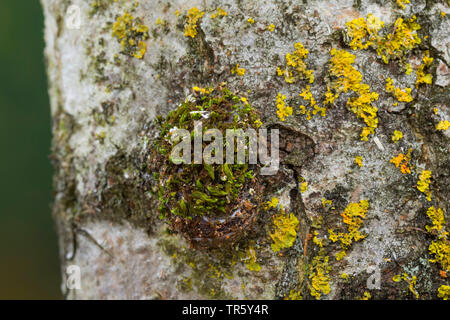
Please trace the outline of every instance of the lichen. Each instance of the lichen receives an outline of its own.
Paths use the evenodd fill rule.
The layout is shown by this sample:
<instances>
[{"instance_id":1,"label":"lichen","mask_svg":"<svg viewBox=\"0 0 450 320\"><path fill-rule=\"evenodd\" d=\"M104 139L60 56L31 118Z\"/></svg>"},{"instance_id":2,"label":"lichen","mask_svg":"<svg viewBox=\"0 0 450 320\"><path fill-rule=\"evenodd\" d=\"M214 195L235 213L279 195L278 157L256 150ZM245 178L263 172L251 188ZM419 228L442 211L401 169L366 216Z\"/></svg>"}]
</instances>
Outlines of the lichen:
<instances>
[{"instance_id":1,"label":"lichen","mask_svg":"<svg viewBox=\"0 0 450 320\"><path fill-rule=\"evenodd\" d=\"M215 12L211 15L211 19L214 19L218 17L224 17L228 15L228 13L220 7L218 7Z\"/></svg>"},{"instance_id":2,"label":"lichen","mask_svg":"<svg viewBox=\"0 0 450 320\"><path fill-rule=\"evenodd\" d=\"M403 273L403 274L394 276L393 279L394 282L399 282L403 280L406 282L407 282L409 291L410 291L418 300L420 296L419 294L415 288L417 281L417 277L415 276L410 277L407 273Z\"/></svg>"},{"instance_id":3,"label":"lichen","mask_svg":"<svg viewBox=\"0 0 450 320\"><path fill-rule=\"evenodd\" d=\"M319 254L313 258L311 262L309 271L310 273L309 278L311 279L310 294L318 300L323 295L328 295L331 290L330 284L331 278L328 274L332 267L328 265L329 257L322 254Z\"/></svg>"},{"instance_id":4,"label":"lichen","mask_svg":"<svg viewBox=\"0 0 450 320\"><path fill-rule=\"evenodd\" d=\"M450 286L448 285L441 285L438 290L438 298L440 298L444 300L449 300L450 298Z\"/></svg>"},{"instance_id":5,"label":"lichen","mask_svg":"<svg viewBox=\"0 0 450 320\"><path fill-rule=\"evenodd\" d=\"M412 88L405 88L403 91L401 88L393 86L393 81L391 78L387 78L386 81L386 91L390 93L394 93L395 97L401 102L411 102L413 99L411 95Z\"/></svg>"},{"instance_id":6,"label":"lichen","mask_svg":"<svg viewBox=\"0 0 450 320\"><path fill-rule=\"evenodd\" d=\"M402 153L401 153L394 157L390 160L390 163L392 163L398 168L400 167L401 172L404 174L410 174L411 172L411 170L409 166L408 167L410 160L411 162L411 153L412 149L409 149L407 154L405 155Z\"/></svg>"},{"instance_id":7,"label":"lichen","mask_svg":"<svg viewBox=\"0 0 450 320\"><path fill-rule=\"evenodd\" d=\"M246 71L245 68L240 67L240 64L236 64L236 66L231 69L231 73L234 74L238 75L239 76L244 76Z\"/></svg>"},{"instance_id":8,"label":"lichen","mask_svg":"<svg viewBox=\"0 0 450 320\"><path fill-rule=\"evenodd\" d=\"M368 14L366 18L362 17L357 19L352 20L346 23L347 33L351 40L349 44L353 50L360 49L361 51L370 47L376 49L377 53L386 64L392 59L400 59L404 58L405 54L421 43L421 40L416 32L422 27L416 21L416 16L406 20L401 17L398 18L392 27L392 32L383 37L381 31L384 26L383 22L372 14Z\"/></svg>"},{"instance_id":9,"label":"lichen","mask_svg":"<svg viewBox=\"0 0 450 320\"><path fill-rule=\"evenodd\" d=\"M118 17L112 27L113 35L114 37L118 38L119 41L122 47L122 53L134 57L138 59L142 59L147 49L147 45L144 41L149 38L148 31L148 27L144 25L140 19L136 19L130 14L127 12Z\"/></svg>"},{"instance_id":10,"label":"lichen","mask_svg":"<svg viewBox=\"0 0 450 320\"><path fill-rule=\"evenodd\" d=\"M432 84L432 76L430 73L426 73L425 70L429 68L433 62L433 58L429 56L429 51L426 51L424 56L422 60L423 60L423 62L418 68L416 72L416 87L419 87L420 84Z\"/></svg>"},{"instance_id":11,"label":"lichen","mask_svg":"<svg viewBox=\"0 0 450 320\"><path fill-rule=\"evenodd\" d=\"M273 233L270 233L270 237L273 241L271 247L274 252L277 252L283 249L290 248L294 243L297 237L297 229L299 222L297 218L293 213L286 214L282 208L280 213L273 216L273 221L274 229Z\"/></svg>"},{"instance_id":12,"label":"lichen","mask_svg":"<svg viewBox=\"0 0 450 320\"><path fill-rule=\"evenodd\" d=\"M346 93L350 90L356 93L357 97L348 98L347 105L352 112L355 113L358 118L362 118L366 125L361 134L361 140L367 141L370 134L374 134L378 124L377 111L379 110L371 104L378 99L378 94L375 92L371 92L369 85L362 83L362 74L352 66L356 56L344 50L339 50L332 48L331 53L332 57L330 63L330 73L336 78L333 82L333 89L338 96L342 92Z\"/></svg>"},{"instance_id":13,"label":"lichen","mask_svg":"<svg viewBox=\"0 0 450 320\"><path fill-rule=\"evenodd\" d=\"M406 8L405 4L410 4L410 1L408 0L396 0L397 4L401 9L405 9Z\"/></svg>"},{"instance_id":14,"label":"lichen","mask_svg":"<svg viewBox=\"0 0 450 320\"><path fill-rule=\"evenodd\" d=\"M436 126L436 130L445 131L449 129L450 125L450 121L446 120L443 120L439 122Z\"/></svg>"},{"instance_id":15,"label":"lichen","mask_svg":"<svg viewBox=\"0 0 450 320\"><path fill-rule=\"evenodd\" d=\"M367 200L362 200L358 203L350 203L341 215L343 219L343 223L347 226L347 232L341 232L335 233L332 228L328 230L329 235L329 239L333 242L339 241L341 245L341 251L336 254L336 259L339 260L346 256L346 250L351 246L353 242L357 242L365 238L366 235L361 234L360 230L366 217L366 213L369 207L369 204Z\"/></svg>"},{"instance_id":16,"label":"lichen","mask_svg":"<svg viewBox=\"0 0 450 320\"><path fill-rule=\"evenodd\" d=\"M189 8L187 15L187 22L185 26L184 35L184 36L194 38L198 34L198 30L197 29L199 21L201 20L205 13L197 8L198 7L194 7L190 9Z\"/></svg>"},{"instance_id":17,"label":"lichen","mask_svg":"<svg viewBox=\"0 0 450 320\"><path fill-rule=\"evenodd\" d=\"M403 137L403 133L401 131L397 130L395 130L391 138L391 140L395 143L402 139Z\"/></svg>"},{"instance_id":18,"label":"lichen","mask_svg":"<svg viewBox=\"0 0 450 320\"><path fill-rule=\"evenodd\" d=\"M383 22L372 14L368 14L366 19L362 17L350 21L346 23L347 31L348 36L352 39L349 45L354 50L358 49L362 50L367 48L377 43L379 37L378 34L379 30L384 26L384 22Z\"/></svg>"},{"instance_id":19,"label":"lichen","mask_svg":"<svg viewBox=\"0 0 450 320\"><path fill-rule=\"evenodd\" d=\"M286 96L281 94L279 92L276 98L276 102L277 112L276 112L278 117L281 121L285 121L287 117L291 116L293 112L293 111L292 107L288 106L286 106L285 99L286 101Z\"/></svg>"},{"instance_id":20,"label":"lichen","mask_svg":"<svg viewBox=\"0 0 450 320\"><path fill-rule=\"evenodd\" d=\"M422 170L422 171L417 182L417 189L426 195L428 201L431 201L431 191L429 188L429 187L431 180L430 180L432 172L427 170Z\"/></svg>"},{"instance_id":21,"label":"lichen","mask_svg":"<svg viewBox=\"0 0 450 320\"><path fill-rule=\"evenodd\" d=\"M251 246L249 246L246 251L246 253L241 259L245 264L248 270L253 271L259 271L261 270L261 266L260 265L257 261L256 252L255 248Z\"/></svg>"},{"instance_id":22,"label":"lichen","mask_svg":"<svg viewBox=\"0 0 450 320\"><path fill-rule=\"evenodd\" d=\"M405 54L416 47L422 42L417 33L417 32L421 27L416 21L416 15L411 18L406 20L400 17L399 17L394 24L392 33L387 34L387 36L378 41L376 50L378 54L386 64L392 59L399 59L403 58Z\"/></svg>"},{"instance_id":23,"label":"lichen","mask_svg":"<svg viewBox=\"0 0 450 320\"><path fill-rule=\"evenodd\" d=\"M309 51L299 42L294 44L295 51L286 54L286 65L284 69L279 68L278 66L277 71L278 76L284 76L285 81L288 83L294 83L301 79L306 79L310 83L314 82L314 70L308 70L306 64L304 60L308 57Z\"/></svg>"}]
</instances>

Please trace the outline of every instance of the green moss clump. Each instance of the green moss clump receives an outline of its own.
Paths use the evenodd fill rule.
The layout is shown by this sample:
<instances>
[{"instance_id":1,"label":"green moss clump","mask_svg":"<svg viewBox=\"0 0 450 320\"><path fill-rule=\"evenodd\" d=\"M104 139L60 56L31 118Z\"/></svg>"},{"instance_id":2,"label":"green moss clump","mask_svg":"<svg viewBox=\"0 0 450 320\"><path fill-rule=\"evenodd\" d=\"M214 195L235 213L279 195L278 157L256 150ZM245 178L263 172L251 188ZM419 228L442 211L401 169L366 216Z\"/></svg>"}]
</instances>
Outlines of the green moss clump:
<instances>
[{"instance_id":1,"label":"green moss clump","mask_svg":"<svg viewBox=\"0 0 450 320\"><path fill-rule=\"evenodd\" d=\"M158 191L160 218L168 222L172 230L181 233L190 241L201 246L216 247L232 243L242 238L253 224L257 216L262 188L256 176L258 165L240 164L230 164L225 161L226 150L223 151L223 164L206 164L204 160L199 164L175 164L171 158L172 145L171 136L174 129L187 129L191 134L191 143L194 139L194 122L201 120L203 136L208 129L217 129L223 134L222 143L226 149L226 129L245 130L251 128L256 130L261 124L256 110L250 106L245 97L240 97L223 87L205 89L194 87L194 94L190 96L165 118L159 118L160 134L155 145L151 162L158 182ZM202 151L209 143L203 142ZM245 153L248 158L248 147ZM246 139L245 145L250 146ZM192 160L194 151L192 146ZM237 151L233 147L235 156Z\"/></svg>"}]
</instances>

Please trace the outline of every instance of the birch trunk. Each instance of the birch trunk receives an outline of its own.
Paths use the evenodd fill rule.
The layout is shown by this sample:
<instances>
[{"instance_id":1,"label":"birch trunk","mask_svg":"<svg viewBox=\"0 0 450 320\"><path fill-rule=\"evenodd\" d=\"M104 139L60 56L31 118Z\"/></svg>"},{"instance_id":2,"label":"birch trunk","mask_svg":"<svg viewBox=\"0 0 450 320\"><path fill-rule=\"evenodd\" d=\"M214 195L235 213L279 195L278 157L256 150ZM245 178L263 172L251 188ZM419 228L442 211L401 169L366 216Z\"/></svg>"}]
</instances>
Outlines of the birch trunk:
<instances>
[{"instance_id":1,"label":"birch trunk","mask_svg":"<svg viewBox=\"0 0 450 320\"><path fill-rule=\"evenodd\" d=\"M133 1L41 0L45 14L46 57L53 124L54 214L59 237L63 294L70 299L279 299L298 295L312 300L311 289L314 273L313 260L321 249L311 238L317 230L317 238L327 242L329 294L321 294L321 299L358 299L368 292L375 299L415 299L414 289L424 299L436 299L438 287L449 282L439 274L443 266L429 261L428 247L434 238L424 227L432 223L425 213L431 205L448 212L449 174L448 131L435 129L438 122L449 119L449 19L440 12L450 13L447 1L416 1L402 10L395 1L353 1L347 0L319 1L244 1L234 0L200 1L163 1L141 0L135 5ZM153 120L159 115L165 116L190 94L193 86L214 86L225 81L231 91L247 96L252 105L261 112L263 122L281 127L280 142L285 158L277 175L267 178L271 187L266 189L264 199L278 198L287 212L293 212L300 222L295 243L280 254L271 249L273 225L270 214L262 214L256 234L250 241L261 270L249 270L246 242L225 251L194 249L183 236L166 232L168 225L158 218L158 201L152 193L152 173L149 165L152 142L157 132ZM293 51L296 42L301 42L309 52L305 62L316 74L310 90L320 104L329 84L330 48L341 48L356 55L355 67L379 98L374 104L378 109L378 127L367 141L361 141L360 134L365 123L346 107L347 99L339 98L323 118L319 113L308 120L299 111L299 105L306 102L297 96L308 83L301 80L292 85L277 75L277 67L284 67L286 53ZM371 13L383 20L386 30L392 30L397 17L417 15L422 43L406 55L415 71L427 49L434 59L429 71L434 79L432 84L415 87L416 73L405 74L396 60L385 64L373 49L352 51L348 46L344 23ZM328 240L328 229L344 230L340 215L349 204L365 199L370 203L361 232L368 236L346 249L347 256L338 261L335 256L341 248ZM113 23L127 11L149 29L146 52L141 59L126 53L112 31ZM194 38L184 36L187 10L195 6L206 13L197 24L198 33ZM387 77L392 77L397 88L412 87L413 102L401 103L385 90ZM277 116L275 98L279 92L292 99L293 114L282 122ZM432 171L430 202L416 187L420 172L425 169ZM404 174L389 161L400 153L406 154L411 149L410 174ZM67 266L79 266L81 273L81 289L67 287ZM394 130L402 131L404 137L395 144L391 140ZM237 64L246 70L244 77L230 71ZM210 17L218 7L226 10L227 16ZM393 275L408 274L408 280L393 282ZM363 167L354 163L356 156L362 156ZM302 180L308 183L306 191L300 192ZM322 199L331 200L331 205L323 204ZM413 275L418 282L410 287Z\"/></svg>"}]
</instances>

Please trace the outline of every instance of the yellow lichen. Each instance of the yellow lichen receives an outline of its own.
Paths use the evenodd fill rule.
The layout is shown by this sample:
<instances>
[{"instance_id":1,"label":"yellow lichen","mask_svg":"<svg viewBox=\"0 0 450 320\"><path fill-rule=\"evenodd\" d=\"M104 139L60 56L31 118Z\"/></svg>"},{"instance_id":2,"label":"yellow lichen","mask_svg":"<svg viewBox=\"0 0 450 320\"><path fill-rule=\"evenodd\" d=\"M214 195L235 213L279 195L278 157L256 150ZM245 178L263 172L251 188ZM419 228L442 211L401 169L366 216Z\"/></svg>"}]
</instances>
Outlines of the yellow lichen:
<instances>
[{"instance_id":1,"label":"yellow lichen","mask_svg":"<svg viewBox=\"0 0 450 320\"><path fill-rule=\"evenodd\" d=\"M274 252L277 252L283 249L291 247L294 243L297 237L297 229L299 222L293 213L285 214L283 210L280 211L282 212L273 216L274 232L269 235L273 241L271 247Z\"/></svg>"},{"instance_id":2,"label":"yellow lichen","mask_svg":"<svg viewBox=\"0 0 450 320\"><path fill-rule=\"evenodd\" d=\"M389 76L386 80L386 91L389 92L394 92L395 86L394 88L393 81Z\"/></svg>"},{"instance_id":3,"label":"yellow lichen","mask_svg":"<svg viewBox=\"0 0 450 320\"><path fill-rule=\"evenodd\" d=\"M301 96L305 101L309 101L309 105L313 108L312 111L312 115L315 115L320 112L321 116L326 116L326 110L328 110L324 107L320 107L317 103L312 94L310 90L311 89L309 85L298 95ZM311 120L311 110L307 110L305 106L303 105L300 106L301 114L306 114L307 116L307 120Z\"/></svg>"},{"instance_id":4,"label":"yellow lichen","mask_svg":"<svg viewBox=\"0 0 450 320\"><path fill-rule=\"evenodd\" d=\"M436 125L436 129L438 130L442 130L443 131L448 130L448 129L450 126L450 122L447 120L443 120L441 121Z\"/></svg>"},{"instance_id":5,"label":"yellow lichen","mask_svg":"<svg viewBox=\"0 0 450 320\"><path fill-rule=\"evenodd\" d=\"M393 31L386 36L378 40L377 47L377 52L379 56L381 56L382 60L387 64L391 58L401 58L407 51L411 50L421 43L421 40L418 36L417 32L421 27L416 21L416 16L413 16L411 19L405 20L402 18L398 18L395 23L393 27Z\"/></svg>"},{"instance_id":6,"label":"yellow lichen","mask_svg":"<svg viewBox=\"0 0 450 320\"><path fill-rule=\"evenodd\" d=\"M246 252L246 255L242 259L244 262L248 270L253 271L258 271L262 268L261 267L257 262L256 251L253 247L249 247Z\"/></svg>"},{"instance_id":7,"label":"yellow lichen","mask_svg":"<svg viewBox=\"0 0 450 320\"><path fill-rule=\"evenodd\" d=\"M351 279L350 278L348 274L347 276L347 274L343 272L340 277L345 280Z\"/></svg>"},{"instance_id":8,"label":"yellow lichen","mask_svg":"<svg viewBox=\"0 0 450 320\"><path fill-rule=\"evenodd\" d=\"M368 300L372 298L370 292L367 291L366 290L361 298L361 300Z\"/></svg>"},{"instance_id":9,"label":"yellow lichen","mask_svg":"<svg viewBox=\"0 0 450 320\"><path fill-rule=\"evenodd\" d=\"M440 298L444 300L449 300L450 298L450 286L448 285L441 285L438 289L438 298Z\"/></svg>"},{"instance_id":10,"label":"yellow lichen","mask_svg":"<svg viewBox=\"0 0 450 320\"><path fill-rule=\"evenodd\" d=\"M328 295L331 290L329 282L331 279L328 275L331 268L328 264L329 257L320 254L314 257L311 263L310 268L310 273L309 277L311 280L310 294L318 300L323 295Z\"/></svg>"},{"instance_id":11,"label":"yellow lichen","mask_svg":"<svg viewBox=\"0 0 450 320\"><path fill-rule=\"evenodd\" d=\"M333 89L338 94L345 92L352 91L356 93L358 97L352 97L348 99L347 104L349 108L358 118L362 118L366 125L361 134L361 140L367 141L370 134L374 134L378 124L377 111L379 110L371 104L378 99L378 94L375 92L371 92L369 85L362 83L362 74L352 66L355 60L355 56L352 54L343 50L337 50L333 48L331 51L332 56L330 70L331 74L337 78L333 83Z\"/></svg>"},{"instance_id":12,"label":"yellow lichen","mask_svg":"<svg viewBox=\"0 0 450 320\"><path fill-rule=\"evenodd\" d=\"M401 139L403 138L403 133L401 131L397 130L395 130L393 136L391 137L392 141L396 143L397 142Z\"/></svg>"},{"instance_id":13,"label":"yellow lichen","mask_svg":"<svg viewBox=\"0 0 450 320\"><path fill-rule=\"evenodd\" d=\"M255 22L255 20L251 17L247 19L247 22L251 23L249 24L254 24Z\"/></svg>"},{"instance_id":14,"label":"yellow lichen","mask_svg":"<svg viewBox=\"0 0 450 320\"><path fill-rule=\"evenodd\" d=\"M347 33L351 40L349 44L353 50L359 49L363 50L369 47L376 48L378 54L386 64L393 58L402 58L407 51L411 50L421 43L421 40L418 36L416 31L420 29L420 25L416 21L415 15L410 19L404 20L402 17L397 19L392 29L393 31L385 36L382 36L379 31L384 27L384 23L378 18L369 13L366 18L362 17L357 19L352 20L346 23Z\"/></svg>"},{"instance_id":15,"label":"yellow lichen","mask_svg":"<svg viewBox=\"0 0 450 320\"><path fill-rule=\"evenodd\" d=\"M228 15L226 11L219 7L218 7L215 12L211 15L211 18L214 19L218 17L228 16L226 15Z\"/></svg>"},{"instance_id":16,"label":"yellow lichen","mask_svg":"<svg viewBox=\"0 0 450 320\"><path fill-rule=\"evenodd\" d=\"M429 253L435 256L433 257L435 258L431 259L430 258L430 262L437 263L439 263L444 270L446 272L450 272L450 241L447 236L432 242L429 247Z\"/></svg>"},{"instance_id":17,"label":"yellow lichen","mask_svg":"<svg viewBox=\"0 0 450 320\"><path fill-rule=\"evenodd\" d=\"M363 163L362 160L363 160L361 156L356 156L358 157L355 157L354 161L359 167L363 167Z\"/></svg>"},{"instance_id":18,"label":"yellow lichen","mask_svg":"<svg viewBox=\"0 0 450 320\"><path fill-rule=\"evenodd\" d=\"M237 74L239 76L244 76L246 71L245 68L240 68L240 65L238 64L237 63L235 67L231 69L231 73L233 74Z\"/></svg>"},{"instance_id":19,"label":"yellow lichen","mask_svg":"<svg viewBox=\"0 0 450 320\"><path fill-rule=\"evenodd\" d=\"M321 248L323 247L323 239L319 239L318 236L318 231L314 231L313 234L313 243L314 243Z\"/></svg>"},{"instance_id":20,"label":"yellow lichen","mask_svg":"<svg viewBox=\"0 0 450 320\"><path fill-rule=\"evenodd\" d=\"M335 94L332 92L331 91L329 87L327 87L327 92L323 95L325 95L325 99L324 104L332 104L339 96L339 94Z\"/></svg>"},{"instance_id":21,"label":"yellow lichen","mask_svg":"<svg viewBox=\"0 0 450 320\"><path fill-rule=\"evenodd\" d=\"M412 88L405 88L403 91L402 89L398 87L394 87L392 78L387 78L386 81L386 91L389 92L394 93L399 102L411 102L413 99L411 95Z\"/></svg>"},{"instance_id":22,"label":"yellow lichen","mask_svg":"<svg viewBox=\"0 0 450 320\"><path fill-rule=\"evenodd\" d=\"M427 215L431 220L433 224L433 226L426 226L427 231L430 232L436 231L439 235L442 232L445 225L445 219L443 210L440 208L436 209L433 205L427 211Z\"/></svg>"},{"instance_id":23,"label":"yellow lichen","mask_svg":"<svg viewBox=\"0 0 450 320\"><path fill-rule=\"evenodd\" d=\"M347 233L341 232L336 234L332 228L328 230L329 235L329 239L333 242L340 241L342 250L336 254L337 261L341 259L346 256L346 251L352 244L354 242L360 241L367 236L362 234L359 231L363 224L363 219L365 219L369 204L367 200L362 200L358 203L350 203L341 215L343 219L343 223L347 226Z\"/></svg>"},{"instance_id":24,"label":"yellow lichen","mask_svg":"<svg viewBox=\"0 0 450 320\"><path fill-rule=\"evenodd\" d=\"M271 32L273 32L275 28L275 25L273 24L271 24L267 26L267 30Z\"/></svg>"},{"instance_id":25,"label":"yellow lichen","mask_svg":"<svg viewBox=\"0 0 450 320\"><path fill-rule=\"evenodd\" d=\"M404 66L405 73L408 75L410 75L411 74L413 70L411 65L410 63L406 63Z\"/></svg>"},{"instance_id":26,"label":"yellow lichen","mask_svg":"<svg viewBox=\"0 0 450 320\"><path fill-rule=\"evenodd\" d=\"M203 88L196 86L192 87L193 91L198 92L203 95L208 94L210 94L213 90L214 92L214 88L211 87L207 88Z\"/></svg>"},{"instance_id":27,"label":"yellow lichen","mask_svg":"<svg viewBox=\"0 0 450 320\"><path fill-rule=\"evenodd\" d=\"M383 22L372 14L367 14L367 20L363 17L349 21L346 24L348 36L352 39L349 45L353 50L360 49L366 49L370 46L376 43L377 39L378 31L384 26Z\"/></svg>"},{"instance_id":28,"label":"yellow lichen","mask_svg":"<svg viewBox=\"0 0 450 320\"><path fill-rule=\"evenodd\" d=\"M279 200L278 198L274 197L270 200L272 201L267 201L266 205L266 209L276 208L278 206Z\"/></svg>"},{"instance_id":29,"label":"yellow lichen","mask_svg":"<svg viewBox=\"0 0 450 320\"><path fill-rule=\"evenodd\" d=\"M308 183L306 182L302 182L300 186L300 191L303 193L307 191Z\"/></svg>"},{"instance_id":30,"label":"yellow lichen","mask_svg":"<svg viewBox=\"0 0 450 320\"><path fill-rule=\"evenodd\" d=\"M123 53L138 59L142 59L147 50L147 46L144 41L148 38L148 27L142 24L139 19L135 19L132 15L128 13L124 13L124 15L118 17L112 26L113 36L118 38L123 49Z\"/></svg>"},{"instance_id":31,"label":"yellow lichen","mask_svg":"<svg viewBox=\"0 0 450 320\"><path fill-rule=\"evenodd\" d=\"M410 1L408 0L397 0L397 4L401 9L405 9L405 7L406 9L405 4L410 4Z\"/></svg>"},{"instance_id":32,"label":"yellow lichen","mask_svg":"<svg viewBox=\"0 0 450 320\"><path fill-rule=\"evenodd\" d=\"M293 83L301 79L307 79L310 84L314 82L314 70L308 70L306 64L304 60L308 57L309 51L299 42L294 44L295 51L286 54L286 65L285 69L277 68L277 74L280 76L284 76L286 83Z\"/></svg>"},{"instance_id":33,"label":"yellow lichen","mask_svg":"<svg viewBox=\"0 0 450 320\"><path fill-rule=\"evenodd\" d=\"M345 250L342 250L338 252L338 254L337 252L335 256L337 261L339 261L343 259L347 254Z\"/></svg>"},{"instance_id":34,"label":"yellow lichen","mask_svg":"<svg viewBox=\"0 0 450 320\"><path fill-rule=\"evenodd\" d=\"M277 113L278 117L281 121L285 121L288 116L292 115L293 111L292 107L288 106L287 107L285 102L286 96L281 94L282 93L278 93L276 100Z\"/></svg>"},{"instance_id":35,"label":"yellow lichen","mask_svg":"<svg viewBox=\"0 0 450 320\"><path fill-rule=\"evenodd\" d=\"M429 188L431 175L432 172L431 171L423 170L420 175L417 184L417 189L426 195L428 201L431 201L431 192Z\"/></svg>"},{"instance_id":36,"label":"yellow lichen","mask_svg":"<svg viewBox=\"0 0 450 320\"><path fill-rule=\"evenodd\" d=\"M416 290L414 286L416 285L417 281L417 277L415 276L409 277L407 273L403 273L403 274L394 276L393 279L394 282L399 282L403 280L407 282L409 291L410 291L418 300L420 296L419 294Z\"/></svg>"},{"instance_id":37,"label":"yellow lichen","mask_svg":"<svg viewBox=\"0 0 450 320\"><path fill-rule=\"evenodd\" d=\"M433 224L432 226L426 226L427 231L435 235L436 239L430 244L429 249L430 254L434 255L434 259L430 259L430 262L439 263L443 269L444 273L450 272L450 246L449 233L445 229L445 218L444 211L439 208L437 209L432 206L427 211L427 215L431 220Z\"/></svg>"},{"instance_id":38,"label":"yellow lichen","mask_svg":"<svg viewBox=\"0 0 450 320\"><path fill-rule=\"evenodd\" d=\"M187 22L185 26L184 35L184 36L189 37L195 38L195 37L198 33L197 29L197 25L200 20L204 15L205 13L201 11L196 7L192 7L194 8L189 9L187 15Z\"/></svg>"},{"instance_id":39,"label":"yellow lichen","mask_svg":"<svg viewBox=\"0 0 450 320\"><path fill-rule=\"evenodd\" d=\"M325 209L326 206L331 206L332 204L332 200L328 200L325 198L323 198L321 199L322 205Z\"/></svg>"},{"instance_id":40,"label":"yellow lichen","mask_svg":"<svg viewBox=\"0 0 450 320\"><path fill-rule=\"evenodd\" d=\"M421 64L418 68L416 72L416 87L423 83L426 84L432 84L432 75L429 73L425 73L425 69L430 67L433 61L433 58L429 56L429 51L426 51L424 56L423 59L423 64Z\"/></svg>"},{"instance_id":41,"label":"yellow lichen","mask_svg":"<svg viewBox=\"0 0 450 320\"><path fill-rule=\"evenodd\" d=\"M300 292L299 291L291 290L290 289L289 296L285 296L284 299L285 300L303 300L303 297L302 297Z\"/></svg>"}]
</instances>

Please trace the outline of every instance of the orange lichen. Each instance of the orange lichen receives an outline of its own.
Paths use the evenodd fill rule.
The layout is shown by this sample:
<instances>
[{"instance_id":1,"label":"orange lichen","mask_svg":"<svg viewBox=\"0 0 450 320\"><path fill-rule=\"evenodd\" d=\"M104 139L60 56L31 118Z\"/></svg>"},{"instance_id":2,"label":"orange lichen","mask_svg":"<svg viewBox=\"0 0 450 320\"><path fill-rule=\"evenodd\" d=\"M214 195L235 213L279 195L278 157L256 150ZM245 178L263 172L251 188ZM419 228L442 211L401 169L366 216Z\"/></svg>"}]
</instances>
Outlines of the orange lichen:
<instances>
[{"instance_id":1,"label":"orange lichen","mask_svg":"<svg viewBox=\"0 0 450 320\"><path fill-rule=\"evenodd\" d=\"M391 164L392 163L398 168L400 167L401 172L404 174L408 173L409 174L412 172L408 166L409 161L411 160L411 156L410 154L412 150L413 149L409 149L407 155L405 155L401 153L395 157L390 160Z\"/></svg>"}]
</instances>

